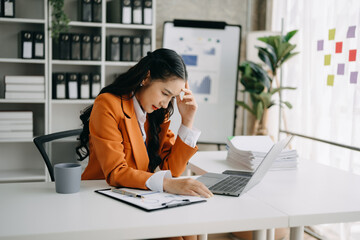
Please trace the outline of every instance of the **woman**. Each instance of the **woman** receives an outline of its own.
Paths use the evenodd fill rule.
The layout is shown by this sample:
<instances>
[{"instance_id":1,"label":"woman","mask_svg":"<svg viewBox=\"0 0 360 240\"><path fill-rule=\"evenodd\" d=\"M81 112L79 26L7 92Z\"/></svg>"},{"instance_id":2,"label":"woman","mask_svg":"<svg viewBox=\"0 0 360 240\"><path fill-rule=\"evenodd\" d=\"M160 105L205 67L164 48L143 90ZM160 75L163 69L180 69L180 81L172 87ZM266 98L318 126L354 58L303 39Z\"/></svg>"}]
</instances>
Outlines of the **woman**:
<instances>
[{"instance_id":1,"label":"woman","mask_svg":"<svg viewBox=\"0 0 360 240\"><path fill-rule=\"evenodd\" d=\"M117 77L113 83L103 88L92 106L81 115L84 127L81 137L81 146L77 149L86 149L85 155L89 155L89 163L82 175L82 179L105 179L109 185L153 190L179 194L211 197L212 193L201 183L193 179L173 179L172 176L177 177L181 175L185 169L188 161L197 150L196 143L197 139L200 134L198 130L192 129L197 105L194 97L188 87L186 67L180 56L170 49L158 49L142 59L133 67L126 72ZM173 133L168 129L170 123L169 119L173 111L173 98L175 97L182 120L182 124L179 130L179 135L176 139ZM154 172L157 167L164 171Z\"/></svg>"}]
</instances>

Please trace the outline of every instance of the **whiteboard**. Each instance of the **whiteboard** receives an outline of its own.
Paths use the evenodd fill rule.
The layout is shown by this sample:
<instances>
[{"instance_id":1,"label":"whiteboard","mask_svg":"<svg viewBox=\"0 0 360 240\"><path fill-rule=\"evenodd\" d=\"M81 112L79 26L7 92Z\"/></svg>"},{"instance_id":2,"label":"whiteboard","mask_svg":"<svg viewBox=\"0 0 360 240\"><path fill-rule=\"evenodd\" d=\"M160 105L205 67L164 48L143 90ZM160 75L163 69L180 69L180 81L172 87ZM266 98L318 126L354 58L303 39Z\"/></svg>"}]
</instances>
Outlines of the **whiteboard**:
<instances>
[{"instance_id":1,"label":"whiteboard","mask_svg":"<svg viewBox=\"0 0 360 240\"><path fill-rule=\"evenodd\" d=\"M237 25L228 25L222 22L189 21L187 20L174 20L174 22L165 22L163 34L163 47L176 51L183 59L187 67L188 75L188 82L198 104L198 110L195 118L194 127L202 131L198 142L205 143L225 144L227 137L234 135L236 111L236 100L239 58L240 52L241 26ZM171 120L170 128L176 135L181 122L181 118L176 106L174 106L175 110Z\"/></svg>"}]
</instances>

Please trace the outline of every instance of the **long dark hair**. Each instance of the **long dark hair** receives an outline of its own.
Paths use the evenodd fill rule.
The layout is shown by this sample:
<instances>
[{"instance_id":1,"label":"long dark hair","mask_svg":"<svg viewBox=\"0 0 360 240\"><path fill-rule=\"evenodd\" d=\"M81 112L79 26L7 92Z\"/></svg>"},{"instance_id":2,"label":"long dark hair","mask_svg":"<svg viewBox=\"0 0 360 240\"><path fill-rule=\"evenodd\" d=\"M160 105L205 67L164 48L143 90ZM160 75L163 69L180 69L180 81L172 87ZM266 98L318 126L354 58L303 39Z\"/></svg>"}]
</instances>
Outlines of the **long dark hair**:
<instances>
[{"instance_id":1,"label":"long dark hair","mask_svg":"<svg viewBox=\"0 0 360 240\"><path fill-rule=\"evenodd\" d=\"M142 81L146 78L149 71L150 71L150 80L156 80L167 81L171 76L176 76L187 81L187 74L186 67L181 57L173 50L161 48L163 49L158 49L153 52L148 52L146 56L141 59L136 65L132 67L126 72L121 74L109 85L105 87L100 91L99 95L103 93L111 93L124 99L130 95L130 98L134 96L141 86ZM150 133L147 148L148 155L150 160L148 168L152 173L162 161L158 153L159 149L159 134L161 130L160 125L173 114L173 103L171 100L166 109L161 108L149 114L148 113L149 129ZM80 116L80 118L83 124L83 130L80 136L80 144L76 149L80 161L83 160L88 156L90 152L88 148L89 136L89 122L93 104L83 110Z\"/></svg>"}]
</instances>

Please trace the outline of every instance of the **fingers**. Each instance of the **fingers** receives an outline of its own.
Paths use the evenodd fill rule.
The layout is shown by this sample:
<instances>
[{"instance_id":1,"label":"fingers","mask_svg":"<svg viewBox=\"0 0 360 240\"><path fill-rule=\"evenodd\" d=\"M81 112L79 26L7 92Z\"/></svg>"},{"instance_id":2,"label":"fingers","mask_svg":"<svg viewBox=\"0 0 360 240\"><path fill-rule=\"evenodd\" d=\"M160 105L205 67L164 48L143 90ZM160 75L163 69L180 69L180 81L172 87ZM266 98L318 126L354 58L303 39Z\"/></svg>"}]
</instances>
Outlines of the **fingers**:
<instances>
[{"instance_id":1,"label":"fingers","mask_svg":"<svg viewBox=\"0 0 360 240\"><path fill-rule=\"evenodd\" d=\"M199 187L195 189L194 192L196 192L196 194L200 195L198 196L209 198L213 196L212 192L203 184L199 182L202 185L198 186Z\"/></svg>"},{"instance_id":2,"label":"fingers","mask_svg":"<svg viewBox=\"0 0 360 240\"><path fill-rule=\"evenodd\" d=\"M188 89L189 89L189 84L187 80L185 83L185 88Z\"/></svg>"},{"instance_id":3,"label":"fingers","mask_svg":"<svg viewBox=\"0 0 360 240\"><path fill-rule=\"evenodd\" d=\"M185 188L188 187L188 191L189 195L195 196L199 196L209 198L213 196L213 195L209 189L202 183L196 180L192 179L184 179L187 180L188 186L185 186Z\"/></svg>"},{"instance_id":4,"label":"fingers","mask_svg":"<svg viewBox=\"0 0 360 240\"><path fill-rule=\"evenodd\" d=\"M186 88L183 88L182 91L186 94L184 95L188 94L192 94L192 91L188 88L184 87Z\"/></svg>"},{"instance_id":5,"label":"fingers","mask_svg":"<svg viewBox=\"0 0 360 240\"><path fill-rule=\"evenodd\" d=\"M195 97L194 96L191 90L186 88L181 91L185 93L183 94L182 98L180 97L181 100L185 102L185 104L192 105L196 105Z\"/></svg>"},{"instance_id":6,"label":"fingers","mask_svg":"<svg viewBox=\"0 0 360 240\"><path fill-rule=\"evenodd\" d=\"M202 183L196 180L189 178L185 178L187 179L164 179L164 190L170 193L185 195L195 196L199 196L208 198L213 196L213 195L207 187Z\"/></svg>"}]
</instances>

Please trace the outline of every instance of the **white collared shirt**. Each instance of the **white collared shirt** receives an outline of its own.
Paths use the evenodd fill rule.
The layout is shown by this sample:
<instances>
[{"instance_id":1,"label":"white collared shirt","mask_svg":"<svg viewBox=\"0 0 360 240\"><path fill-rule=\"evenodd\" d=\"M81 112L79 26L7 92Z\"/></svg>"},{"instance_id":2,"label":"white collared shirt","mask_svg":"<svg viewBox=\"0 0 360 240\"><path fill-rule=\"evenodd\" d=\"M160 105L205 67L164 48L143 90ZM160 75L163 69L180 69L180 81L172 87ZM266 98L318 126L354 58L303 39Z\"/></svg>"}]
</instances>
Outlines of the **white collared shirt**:
<instances>
[{"instance_id":1,"label":"white collared shirt","mask_svg":"<svg viewBox=\"0 0 360 240\"><path fill-rule=\"evenodd\" d=\"M140 105L135 96L133 98L133 101L135 112L138 122L142 135L144 143L145 143L146 139L146 133L144 127L144 126L146 119L146 115L147 115L145 111L144 112Z\"/></svg>"},{"instance_id":2,"label":"white collared shirt","mask_svg":"<svg viewBox=\"0 0 360 240\"><path fill-rule=\"evenodd\" d=\"M154 174L146 181L146 185L150 190L163 192L163 180L166 176L166 178L172 178L170 170L166 170L164 171L158 171ZM198 139L201 133L201 131L195 128L191 129L181 124L180 129L179 127L178 135L184 143L194 148ZM133 100L135 112L138 122L142 135L145 145L146 139L146 134L144 126L146 119L146 113L141 107L135 96L134 95Z\"/></svg>"}]
</instances>

